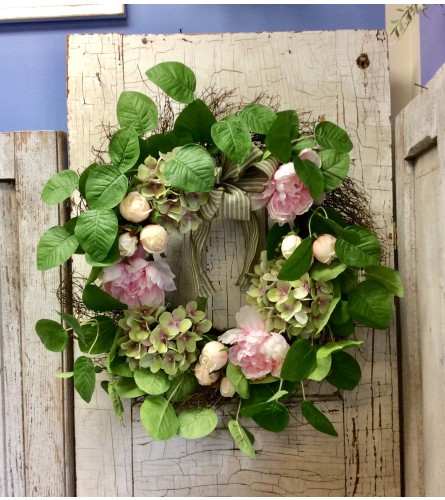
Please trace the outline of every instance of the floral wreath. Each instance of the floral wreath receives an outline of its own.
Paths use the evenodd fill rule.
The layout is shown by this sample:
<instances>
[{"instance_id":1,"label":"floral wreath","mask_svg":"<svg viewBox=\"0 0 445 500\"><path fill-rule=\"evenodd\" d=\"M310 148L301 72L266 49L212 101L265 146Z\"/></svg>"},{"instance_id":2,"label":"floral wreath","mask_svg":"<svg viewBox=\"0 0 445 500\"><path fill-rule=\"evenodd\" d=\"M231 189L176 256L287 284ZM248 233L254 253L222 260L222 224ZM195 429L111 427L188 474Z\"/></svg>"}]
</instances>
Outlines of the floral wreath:
<instances>
[{"instance_id":1,"label":"floral wreath","mask_svg":"<svg viewBox=\"0 0 445 500\"><path fill-rule=\"evenodd\" d=\"M124 90L117 103L118 130L110 136L108 164L93 163L80 174L67 169L50 178L42 192L42 201L51 204L63 203L78 188L82 202L80 213L62 226L49 228L41 237L37 251L37 269L44 270L63 264L75 254L83 254L92 271L82 287L82 315L59 313L66 327L51 319L40 319L35 330L46 348L60 353L74 338L83 354L74 361L73 371L56 375L64 378L73 377L75 390L89 403L95 389L95 374L106 370L110 379L101 383L120 419L123 414L122 398L139 398L141 423L153 440L168 440L175 435L194 440L208 435L218 426L217 403L237 399L239 407L227 426L239 450L254 458L254 438L240 421L249 417L268 431L281 432L289 425L288 399L301 388L303 399L300 406L302 414L315 429L330 435L338 435L330 421L304 394L304 381L328 382L340 390L354 390L361 377L360 365L346 350L364 343L350 338L357 323L376 329L387 329L393 314L392 294L403 296L403 288L397 271L379 264L382 252L379 240L371 229L355 223L328 204L331 194L341 192L337 206L347 205L352 184L348 176L352 144L346 132L331 122L321 121L305 133L294 110L278 111L256 101L220 118L203 99L195 98L196 80L191 69L179 62L163 62L148 70L145 75L171 99L185 105L167 130L159 131L157 106L146 94ZM206 315L206 298L215 291L202 265L203 253L213 219L217 216L242 222L246 244L244 267L237 284L248 284L246 303L236 315L236 327L218 333ZM176 290L173 274L164 257L169 237L173 232L190 233L189 248L196 300L176 307L166 305L165 292ZM256 211L264 207L273 224L268 231L266 249L258 248L260 228Z\"/></svg>"}]
</instances>

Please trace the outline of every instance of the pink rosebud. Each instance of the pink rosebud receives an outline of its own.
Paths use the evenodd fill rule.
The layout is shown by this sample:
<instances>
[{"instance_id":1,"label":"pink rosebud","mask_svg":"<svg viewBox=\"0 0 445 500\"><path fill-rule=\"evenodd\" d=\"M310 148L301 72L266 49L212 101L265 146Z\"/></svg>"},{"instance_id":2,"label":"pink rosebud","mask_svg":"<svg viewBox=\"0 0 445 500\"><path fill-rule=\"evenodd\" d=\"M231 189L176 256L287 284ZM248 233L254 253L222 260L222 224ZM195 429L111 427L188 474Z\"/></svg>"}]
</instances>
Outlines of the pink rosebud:
<instances>
[{"instance_id":1,"label":"pink rosebud","mask_svg":"<svg viewBox=\"0 0 445 500\"><path fill-rule=\"evenodd\" d=\"M199 360L200 364L208 368L209 372L213 372L222 368L227 363L228 359L228 355L226 347L222 343L215 341L211 341L205 345L201 353Z\"/></svg>"},{"instance_id":2,"label":"pink rosebud","mask_svg":"<svg viewBox=\"0 0 445 500\"><path fill-rule=\"evenodd\" d=\"M325 264L329 264L337 257L335 251L335 247L336 239L333 235L327 234L322 234L314 241L312 250L315 258L320 262Z\"/></svg>"},{"instance_id":3,"label":"pink rosebud","mask_svg":"<svg viewBox=\"0 0 445 500\"><path fill-rule=\"evenodd\" d=\"M301 243L302 241L300 237L296 235L290 234L292 235L287 235L283 240L281 244L281 250L282 254L285 259L288 259L296 249Z\"/></svg>"},{"instance_id":4,"label":"pink rosebud","mask_svg":"<svg viewBox=\"0 0 445 500\"><path fill-rule=\"evenodd\" d=\"M149 253L160 253L164 252L168 241L168 236L167 232L164 227L156 224L150 224L143 228L140 234L140 241L145 250Z\"/></svg>"},{"instance_id":5,"label":"pink rosebud","mask_svg":"<svg viewBox=\"0 0 445 500\"><path fill-rule=\"evenodd\" d=\"M127 232L126 232L119 236L118 246L119 244L119 252L122 257L131 257L135 253L138 243L137 237L133 236L133 237Z\"/></svg>"},{"instance_id":6,"label":"pink rosebud","mask_svg":"<svg viewBox=\"0 0 445 500\"><path fill-rule=\"evenodd\" d=\"M219 376L220 376L220 372L216 372L210 373L207 367L198 363L196 364L194 369L195 375L200 385L207 386L211 385L218 380Z\"/></svg>"},{"instance_id":7,"label":"pink rosebud","mask_svg":"<svg viewBox=\"0 0 445 500\"><path fill-rule=\"evenodd\" d=\"M299 155L298 155L300 159L305 160L311 161L313 163L319 168L321 168L322 163L320 158L316 152L311 149L306 148L301 151Z\"/></svg>"},{"instance_id":8,"label":"pink rosebud","mask_svg":"<svg viewBox=\"0 0 445 500\"><path fill-rule=\"evenodd\" d=\"M144 221L148 216L152 210L147 200L143 195L136 191L130 193L119 203L119 209L122 216L128 221L136 223Z\"/></svg>"},{"instance_id":9,"label":"pink rosebud","mask_svg":"<svg viewBox=\"0 0 445 500\"><path fill-rule=\"evenodd\" d=\"M231 381L226 377L224 377L221 381L220 388L220 392L223 397L228 397L230 398L234 396L235 392L235 388Z\"/></svg>"}]
</instances>

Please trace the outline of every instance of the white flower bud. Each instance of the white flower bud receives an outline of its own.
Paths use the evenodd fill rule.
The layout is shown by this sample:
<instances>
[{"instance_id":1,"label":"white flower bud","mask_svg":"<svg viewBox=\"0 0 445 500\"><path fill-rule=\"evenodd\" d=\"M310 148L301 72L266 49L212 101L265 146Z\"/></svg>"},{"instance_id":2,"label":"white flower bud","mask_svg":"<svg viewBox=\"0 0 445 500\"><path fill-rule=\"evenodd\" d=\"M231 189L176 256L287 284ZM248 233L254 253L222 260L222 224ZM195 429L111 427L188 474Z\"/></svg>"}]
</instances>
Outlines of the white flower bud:
<instances>
[{"instance_id":1,"label":"white flower bud","mask_svg":"<svg viewBox=\"0 0 445 500\"><path fill-rule=\"evenodd\" d=\"M196 364L194 369L195 375L200 385L206 386L211 385L218 380L219 376L220 376L220 372L216 372L212 373L209 372L208 368L203 365L198 363Z\"/></svg>"},{"instance_id":2,"label":"white flower bud","mask_svg":"<svg viewBox=\"0 0 445 500\"><path fill-rule=\"evenodd\" d=\"M122 257L131 257L135 252L138 244L138 240L136 236L132 236L127 232L126 232L119 236L119 242L118 240L119 248L119 252Z\"/></svg>"},{"instance_id":3,"label":"white flower bud","mask_svg":"<svg viewBox=\"0 0 445 500\"><path fill-rule=\"evenodd\" d=\"M221 369L228 361L228 355L226 347L220 342L216 341L211 341L205 345L200 355L199 362L204 366L211 372Z\"/></svg>"},{"instance_id":4,"label":"white flower bud","mask_svg":"<svg viewBox=\"0 0 445 500\"><path fill-rule=\"evenodd\" d=\"M316 259L320 262L325 264L329 264L336 258L335 247L336 239L333 235L327 234L322 234L314 241L313 246L313 254Z\"/></svg>"},{"instance_id":5,"label":"white flower bud","mask_svg":"<svg viewBox=\"0 0 445 500\"><path fill-rule=\"evenodd\" d=\"M284 258L287 259L291 256L295 249L300 245L302 241L300 237L296 235L287 235L283 240L281 244L281 251Z\"/></svg>"},{"instance_id":6,"label":"white flower bud","mask_svg":"<svg viewBox=\"0 0 445 500\"><path fill-rule=\"evenodd\" d=\"M119 209L122 216L128 221L136 223L144 221L148 216L152 210L147 200L143 195L136 191L130 193L123 199L119 205Z\"/></svg>"},{"instance_id":7,"label":"white flower bud","mask_svg":"<svg viewBox=\"0 0 445 500\"><path fill-rule=\"evenodd\" d=\"M168 236L167 232L164 227L156 224L152 224L144 227L140 234L140 241L144 249L149 253L160 253L164 252L168 241Z\"/></svg>"},{"instance_id":8,"label":"white flower bud","mask_svg":"<svg viewBox=\"0 0 445 500\"><path fill-rule=\"evenodd\" d=\"M228 397L230 398L234 396L235 392L235 388L231 381L226 377L225 377L221 380L220 391L221 395L224 397Z\"/></svg>"},{"instance_id":9,"label":"white flower bud","mask_svg":"<svg viewBox=\"0 0 445 500\"><path fill-rule=\"evenodd\" d=\"M298 155L300 159L305 160L311 161L313 163L319 168L321 168L322 162L320 158L316 152L311 149L307 148L301 151L299 155Z\"/></svg>"}]
</instances>

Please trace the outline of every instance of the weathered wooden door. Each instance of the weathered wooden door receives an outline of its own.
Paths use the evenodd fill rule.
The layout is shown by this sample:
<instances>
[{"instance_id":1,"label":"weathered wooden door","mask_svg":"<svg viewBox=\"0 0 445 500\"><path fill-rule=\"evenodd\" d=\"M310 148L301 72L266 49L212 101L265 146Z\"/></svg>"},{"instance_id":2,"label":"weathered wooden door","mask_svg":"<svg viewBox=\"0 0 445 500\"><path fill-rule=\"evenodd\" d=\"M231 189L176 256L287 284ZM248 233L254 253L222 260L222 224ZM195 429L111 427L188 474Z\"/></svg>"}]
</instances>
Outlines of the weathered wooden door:
<instances>
[{"instance_id":1,"label":"weathered wooden door","mask_svg":"<svg viewBox=\"0 0 445 500\"><path fill-rule=\"evenodd\" d=\"M348 131L354 143L352 175L368 193L377 224L386 239L388 264L393 262L393 211L390 114L387 39L383 31L339 31L335 32L219 34L203 35L75 35L69 37L68 68L68 114L71 169L81 170L93 161L93 149L101 150L108 129L117 124L115 109L119 93L124 89L155 93L156 89L144 77L145 70L157 63L172 60L184 62L196 72L199 92L213 85L235 91L235 99L253 100L261 91L279 99L280 109L295 109L300 113L310 113L315 121L320 116L338 123ZM353 393L340 393L326 383L312 396L333 422L339 433L338 439L324 436L309 428L295 408L290 429L278 435L255 429L257 460L251 460L235 449L222 417L219 430L213 436L196 442L177 439L167 442L151 442L138 420L138 411L127 404L124 426L116 420L106 394L97 389L90 405L75 399L77 495L174 496L330 496L400 496L400 473L396 341L393 327L386 332L363 329L357 335L365 340L365 346L356 354L363 371L362 383ZM212 228L206 266L218 292L209 305L215 323L222 328L234 325L234 316L242 302L242 294L234 284L238 273L238 259L242 259L242 234L233 222L221 221ZM180 273L185 295L191 298L186 258L176 249L176 274Z\"/></svg>"},{"instance_id":2,"label":"weathered wooden door","mask_svg":"<svg viewBox=\"0 0 445 500\"><path fill-rule=\"evenodd\" d=\"M402 372L405 474L406 494L410 496L445 496L445 490L445 369L444 358L445 300L444 274L445 270L445 183L445 67L442 67L426 87L422 94L416 97L396 118L396 177L399 266L402 278L405 284L406 296L400 305L401 329L401 364Z\"/></svg>"}]
</instances>

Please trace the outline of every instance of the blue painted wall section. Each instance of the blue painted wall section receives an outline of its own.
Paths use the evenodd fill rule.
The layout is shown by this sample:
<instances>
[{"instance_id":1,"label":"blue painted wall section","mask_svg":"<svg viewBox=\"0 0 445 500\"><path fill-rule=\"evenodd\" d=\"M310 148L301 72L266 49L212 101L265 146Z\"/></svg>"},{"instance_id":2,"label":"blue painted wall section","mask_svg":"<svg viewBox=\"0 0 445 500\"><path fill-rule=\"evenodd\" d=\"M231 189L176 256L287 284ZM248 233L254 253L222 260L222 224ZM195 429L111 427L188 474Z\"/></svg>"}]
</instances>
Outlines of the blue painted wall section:
<instances>
[{"instance_id":1,"label":"blue painted wall section","mask_svg":"<svg viewBox=\"0 0 445 500\"><path fill-rule=\"evenodd\" d=\"M353 29L380 29L385 27L384 5L139 5L127 5L127 19L64 21L0 24L0 131L37 130L66 130L66 35L72 33L98 33L117 32L127 34L147 34L194 33L324 30Z\"/></svg>"},{"instance_id":2,"label":"blue painted wall section","mask_svg":"<svg viewBox=\"0 0 445 500\"><path fill-rule=\"evenodd\" d=\"M422 85L426 85L428 82L445 62L445 5L429 5L425 16L420 14L420 22L421 60L421 75Z\"/></svg>"}]
</instances>

